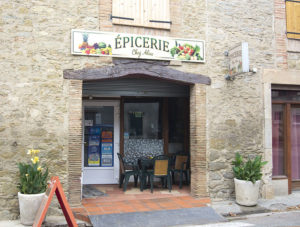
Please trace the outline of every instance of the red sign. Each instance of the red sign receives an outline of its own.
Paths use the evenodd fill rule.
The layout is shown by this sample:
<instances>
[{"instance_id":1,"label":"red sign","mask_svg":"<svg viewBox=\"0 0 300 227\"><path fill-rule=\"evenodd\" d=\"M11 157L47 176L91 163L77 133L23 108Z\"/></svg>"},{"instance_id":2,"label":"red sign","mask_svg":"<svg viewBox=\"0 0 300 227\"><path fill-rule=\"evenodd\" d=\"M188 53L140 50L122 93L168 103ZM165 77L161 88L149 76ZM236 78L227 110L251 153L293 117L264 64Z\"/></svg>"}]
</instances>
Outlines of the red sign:
<instances>
[{"instance_id":1,"label":"red sign","mask_svg":"<svg viewBox=\"0 0 300 227\"><path fill-rule=\"evenodd\" d=\"M68 224L68 226L73 227L77 227L77 224L67 201L60 182L58 176L51 177L51 181L48 185L48 187L46 191L45 196L40 206L34 221L33 226L34 227L40 227L42 224L46 215L47 211L49 207L55 191L55 193L62 209L64 215Z\"/></svg>"}]
</instances>

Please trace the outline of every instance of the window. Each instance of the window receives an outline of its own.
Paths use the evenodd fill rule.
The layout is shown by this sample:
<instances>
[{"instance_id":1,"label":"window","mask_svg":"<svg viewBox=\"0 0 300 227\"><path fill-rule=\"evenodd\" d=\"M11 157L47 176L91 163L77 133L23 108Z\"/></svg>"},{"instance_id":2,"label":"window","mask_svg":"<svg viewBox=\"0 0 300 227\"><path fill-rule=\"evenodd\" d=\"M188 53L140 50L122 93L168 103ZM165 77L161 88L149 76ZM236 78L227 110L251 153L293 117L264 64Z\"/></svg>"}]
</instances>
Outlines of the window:
<instances>
[{"instance_id":1,"label":"window","mask_svg":"<svg viewBox=\"0 0 300 227\"><path fill-rule=\"evenodd\" d=\"M286 0L286 13L287 31L287 37L293 39L300 39L300 0Z\"/></svg>"},{"instance_id":2,"label":"window","mask_svg":"<svg viewBox=\"0 0 300 227\"><path fill-rule=\"evenodd\" d=\"M170 17L170 13L169 0L113 0L112 13L112 20L113 24L119 24L135 26L149 27L165 29L170 29L170 23L171 25Z\"/></svg>"},{"instance_id":3,"label":"window","mask_svg":"<svg viewBox=\"0 0 300 227\"><path fill-rule=\"evenodd\" d=\"M275 176L280 176L285 175L285 158L284 137L284 106L281 104L273 104L272 109L272 146L273 150L272 154L273 168L272 175Z\"/></svg>"},{"instance_id":4,"label":"window","mask_svg":"<svg viewBox=\"0 0 300 227\"><path fill-rule=\"evenodd\" d=\"M131 101L124 103L124 130L125 138L130 139L162 139L160 112L160 102L129 102Z\"/></svg>"}]
</instances>

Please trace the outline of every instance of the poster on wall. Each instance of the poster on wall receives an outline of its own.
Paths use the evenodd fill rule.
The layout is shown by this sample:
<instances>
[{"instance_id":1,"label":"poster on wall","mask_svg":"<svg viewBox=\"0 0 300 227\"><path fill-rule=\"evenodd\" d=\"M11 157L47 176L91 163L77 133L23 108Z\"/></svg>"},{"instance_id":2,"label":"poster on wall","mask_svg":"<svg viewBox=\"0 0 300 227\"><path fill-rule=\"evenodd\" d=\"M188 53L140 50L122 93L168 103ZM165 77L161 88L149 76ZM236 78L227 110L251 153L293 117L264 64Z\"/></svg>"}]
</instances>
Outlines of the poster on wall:
<instances>
[{"instance_id":1,"label":"poster on wall","mask_svg":"<svg viewBox=\"0 0 300 227\"><path fill-rule=\"evenodd\" d=\"M100 136L98 135L91 135L89 136L88 153L88 166L100 166Z\"/></svg>"},{"instance_id":2,"label":"poster on wall","mask_svg":"<svg viewBox=\"0 0 300 227\"><path fill-rule=\"evenodd\" d=\"M101 136L101 166L104 167L109 167L113 166L113 136L112 131L102 131Z\"/></svg>"},{"instance_id":3,"label":"poster on wall","mask_svg":"<svg viewBox=\"0 0 300 227\"><path fill-rule=\"evenodd\" d=\"M188 39L168 37L164 37L145 35L118 33L96 31L72 30L71 33L72 38L71 42L71 53L75 55L106 56L126 58L134 58L160 60L174 60L192 62L205 62L205 41L196 39Z\"/></svg>"}]
</instances>

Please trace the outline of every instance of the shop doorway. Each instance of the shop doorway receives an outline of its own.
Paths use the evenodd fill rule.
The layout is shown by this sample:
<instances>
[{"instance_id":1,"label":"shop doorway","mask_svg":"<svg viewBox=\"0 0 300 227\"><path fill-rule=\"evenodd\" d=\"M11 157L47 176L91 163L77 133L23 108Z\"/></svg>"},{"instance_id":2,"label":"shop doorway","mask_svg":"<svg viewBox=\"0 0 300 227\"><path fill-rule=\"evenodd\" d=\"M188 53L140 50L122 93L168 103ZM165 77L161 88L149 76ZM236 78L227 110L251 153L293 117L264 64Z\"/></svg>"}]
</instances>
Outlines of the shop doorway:
<instances>
[{"instance_id":1,"label":"shop doorway","mask_svg":"<svg viewBox=\"0 0 300 227\"><path fill-rule=\"evenodd\" d=\"M137 163L140 158L151 158L160 155L166 155L174 158L177 154L189 156L189 85L173 83L166 81L149 79L123 78L125 79L97 81L83 83L83 142L84 140L82 155L82 184L117 184L119 180L119 174L120 168L117 153L119 153L123 156L127 163Z\"/></svg>"},{"instance_id":2,"label":"shop doorway","mask_svg":"<svg viewBox=\"0 0 300 227\"><path fill-rule=\"evenodd\" d=\"M83 103L83 142L84 140L82 151L82 184L114 184L118 183L119 175L119 161L117 155L119 152L120 119L120 110L119 101L97 101L85 100Z\"/></svg>"}]
</instances>

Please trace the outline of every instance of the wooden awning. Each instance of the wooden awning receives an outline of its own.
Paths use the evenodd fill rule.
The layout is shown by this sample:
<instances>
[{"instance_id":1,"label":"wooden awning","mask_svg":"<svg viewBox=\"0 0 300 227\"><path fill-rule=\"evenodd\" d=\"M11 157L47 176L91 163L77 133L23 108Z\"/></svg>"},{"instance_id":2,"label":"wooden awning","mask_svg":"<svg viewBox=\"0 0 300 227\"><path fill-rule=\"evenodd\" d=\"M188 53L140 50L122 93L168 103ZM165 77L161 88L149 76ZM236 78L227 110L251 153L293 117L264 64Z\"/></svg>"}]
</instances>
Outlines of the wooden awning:
<instances>
[{"instance_id":1,"label":"wooden awning","mask_svg":"<svg viewBox=\"0 0 300 227\"><path fill-rule=\"evenodd\" d=\"M114 79L139 75L153 78L154 79L158 79L169 80L174 82L178 82L186 84L205 84L210 85L212 80L208 77L198 74L184 72L168 67L170 62L158 61L137 60L119 59L113 61L114 65L112 66L108 66L96 68L87 68L80 70L64 70L63 75L65 79L69 79L82 80L86 81L93 80Z\"/></svg>"}]
</instances>

